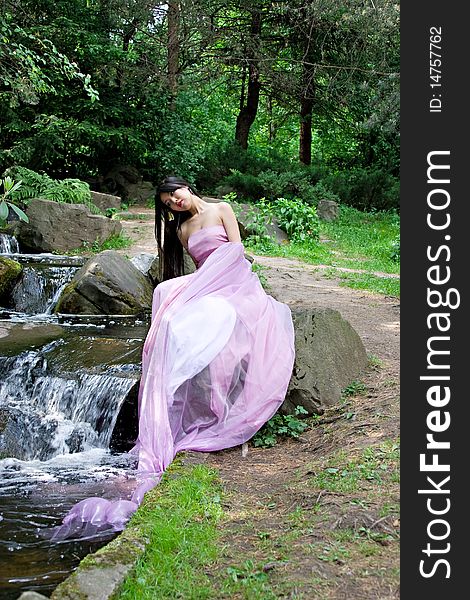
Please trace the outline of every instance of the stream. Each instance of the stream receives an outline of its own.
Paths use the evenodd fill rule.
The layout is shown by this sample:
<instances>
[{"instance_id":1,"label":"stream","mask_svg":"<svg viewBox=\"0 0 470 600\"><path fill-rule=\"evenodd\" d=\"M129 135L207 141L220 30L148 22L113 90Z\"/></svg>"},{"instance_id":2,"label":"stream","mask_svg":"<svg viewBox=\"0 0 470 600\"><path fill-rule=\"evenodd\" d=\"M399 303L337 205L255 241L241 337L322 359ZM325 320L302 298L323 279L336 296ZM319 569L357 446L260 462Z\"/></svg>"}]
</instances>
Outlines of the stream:
<instances>
[{"instance_id":1,"label":"stream","mask_svg":"<svg viewBox=\"0 0 470 600\"><path fill-rule=\"evenodd\" d=\"M137 434L136 406L142 346L148 327L147 319L118 315L55 315L53 310L62 290L84 262L83 257L21 254L15 239L0 234L0 254L22 263L24 272L4 306L0 306L0 600L16 600L23 590L32 590L47 595L73 571L83 557L101 547L117 534L101 533L89 538L51 542L43 534L47 529L59 524L66 513L78 501L91 496L129 498L133 489L133 477L136 459L126 452L132 447Z\"/></svg>"}]
</instances>

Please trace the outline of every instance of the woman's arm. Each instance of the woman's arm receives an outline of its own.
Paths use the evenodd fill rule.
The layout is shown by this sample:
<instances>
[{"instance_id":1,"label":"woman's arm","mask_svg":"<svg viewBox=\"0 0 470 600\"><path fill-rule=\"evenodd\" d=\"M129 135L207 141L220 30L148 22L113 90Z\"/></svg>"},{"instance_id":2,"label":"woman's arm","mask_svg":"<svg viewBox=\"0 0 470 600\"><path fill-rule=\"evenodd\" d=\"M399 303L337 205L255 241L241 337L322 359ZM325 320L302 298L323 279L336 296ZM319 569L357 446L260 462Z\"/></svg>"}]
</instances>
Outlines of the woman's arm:
<instances>
[{"instance_id":1,"label":"woman's arm","mask_svg":"<svg viewBox=\"0 0 470 600\"><path fill-rule=\"evenodd\" d=\"M232 208L228 203L224 202L220 202L218 205L220 213L219 213L223 224L230 242L241 242L241 238L237 219Z\"/></svg>"},{"instance_id":2,"label":"woman's arm","mask_svg":"<svg viewBox=\"0 0 470 600\"><path fill-rule=\"evenodd\" d=\"M193 256L189 253L188 244L188 242L185 224L184 222L179 230L177 230L177 234L178 238L182 245L184 249L188 253L196 267L197 269L197 263ZM184 227L184 232L183 230Z\"/></svg>"}]
</instances>

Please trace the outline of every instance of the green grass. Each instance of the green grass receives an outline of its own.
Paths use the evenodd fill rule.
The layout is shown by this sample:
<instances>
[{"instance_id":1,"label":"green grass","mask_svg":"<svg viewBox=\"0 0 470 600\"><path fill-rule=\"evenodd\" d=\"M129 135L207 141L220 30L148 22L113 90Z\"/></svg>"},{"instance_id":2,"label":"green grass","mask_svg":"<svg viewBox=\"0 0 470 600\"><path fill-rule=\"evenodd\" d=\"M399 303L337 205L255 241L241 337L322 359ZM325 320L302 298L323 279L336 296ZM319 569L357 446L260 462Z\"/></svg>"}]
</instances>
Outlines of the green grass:
<instances>
[{"instance_id":1,"label":"green grass","mask_svg":"<svg viewBox=\"0 0 470 600\"><path fill-rule=\"evenodd\" d=\"M337 275L340 280L339 286L350 287L354 289L362 289L389 296L400 297L400 280L397 278L381 277L368 273L346 273L337 271Z\"/></svg>"},{"instance_id":2,"label":"green grass","mask_svg":"<svg viewBox=\"0 0 470 600\"><path fill-rule=\"evenodd\" d=\"M126 248L132 246L133 242L130 238L121 233L110 237L102 243L96 241L91 244L89 243L85 243L79 248L64 252L56 252L59 254L69 255L92 254L96 254L105 250Z\"/></svg>"},{"instance_id":3,"label":"green grass","mask_svg":"<svg viewBox=\"0 0 470 600\"><path fill-rule=\"evenodd\" d=\"M117 598L121 600L145 600L184 598L190 600L213 598L210 578L211 566L216 559L218 554L216 526L222 515L221 502L221 487L215 471L204 466L185 467L179 470L173 464L166 473L160 485L146 494L145 502L131 520L130 526L139 526L143 537L150 539L144 554L132 575L126 579Z\"/></svg>"},{"instance_id":4,"label":"green grass","mask_svg":"<svg viewBox=\"0 0 470 600\"><path fill-rule=\"evenodd\" d=\"M153 214L143 213L119 212L114 213L112 218L115 220L127 220L125 221L134 220L140 220L153 221L155 217Z\"/></svg>"},{"instance_id":5,"label":"green grass","mask_svg":"<svg viewBox=\"0 0 470 600\"><path fill-rule=\"evenodd\" d=\"M389 441L378 447L369 447L364 450L359 457L353 460L348 460L345 452L341 451L329 459L325 467L310 480L310 484L317 489L322 489L334 492L347 493L358 491L364 482L373 482L380 485L387 479L393 482L399 482L399 442Z\"/></svg>"},{"instance_id":6,"label":"green grass","mask_svg":"<svg viewBox=\"0 0 470 600\"><path fill-rule=\"evenodd\" d=\"M394 246L399 235L400 218L395 212L384 212L366 213L342 204L339 218L332 222L321 221L320 226L321 242L311 241L303 243L292 243L279 245L263 239L257 243L249 239L245 243L247 250L259 254L299 259L311 264L320 264L332 267L328 275L340 278L340 285L358 289L364 289L387 295L399 297L400 293L399 278L382 277L373 273L399 274L400 262L393 259ZM347 273L339 271L335 267L358 269L366 273Z\"/></svg>"},{"instance_id":7,"label":"green grass","mask_svg":"<svg viewBox=\"0 0 470 600\"><path fill-rule=\"evenodd\" d=\"M399 263L391 258L393 245L399 233L400 221L399 216L393 212L382 212L366 213L342 204L339 219L333 222L321 222L321 236L332 241L326 243L332 253L337 252L335 262L337 266L343 266L351 268L359 268L371 271L381 271L387 273L399 273Z\"/></svg>"},{"instance_id":8,"label":"green grass","mask_svg":"<svg viewBox=\"0 0 470 600\"><path fill-rule=\"evenodd\" d=\"M338 269L330 267L323 271L323 277L330 279L339 279L339 285L343 287L350 287L354 289L362 289L377 293L395 297L400 297L400 279L396 277L383 277L369 273L355 273L345 272Z\"/></svg>"}]
</instances>

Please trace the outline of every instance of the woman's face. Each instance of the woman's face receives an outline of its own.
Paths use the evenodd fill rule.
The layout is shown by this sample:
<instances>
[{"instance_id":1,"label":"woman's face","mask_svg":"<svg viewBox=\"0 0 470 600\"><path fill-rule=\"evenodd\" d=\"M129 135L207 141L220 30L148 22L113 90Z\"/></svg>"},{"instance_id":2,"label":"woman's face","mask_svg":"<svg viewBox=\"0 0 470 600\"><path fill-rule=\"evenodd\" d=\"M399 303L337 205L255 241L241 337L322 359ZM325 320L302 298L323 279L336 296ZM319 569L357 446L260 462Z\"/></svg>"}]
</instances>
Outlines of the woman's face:
<instances>
[{"instance_id":1,"label":"woman's face","mask_svg":"<svg viewBox=\"0 0 470 600\"><path fill-rule=\"evenodd\" d=\"M161 192L160 197L161 201L173 211L186 211L190 209L191 203L191 194L189 191L188 187L182 187L172 192Z\"/></svg>"}]
</instances>

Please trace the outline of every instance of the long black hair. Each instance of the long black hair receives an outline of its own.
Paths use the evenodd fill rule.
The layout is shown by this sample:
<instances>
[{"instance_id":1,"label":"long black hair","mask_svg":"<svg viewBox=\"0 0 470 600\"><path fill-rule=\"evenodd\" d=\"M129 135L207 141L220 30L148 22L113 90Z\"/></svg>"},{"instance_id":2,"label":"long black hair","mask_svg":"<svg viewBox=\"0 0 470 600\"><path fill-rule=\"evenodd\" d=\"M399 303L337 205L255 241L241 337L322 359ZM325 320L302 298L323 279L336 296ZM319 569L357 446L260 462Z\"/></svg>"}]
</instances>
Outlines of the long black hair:
<instances>
[{"instance_id":1,"label":"long black hair","mask_svg":"<svg viewBox=\"0 0 470 600\"><path fill-rule=\"evenodd\" d=\"M157 242L159 257L159 261L160 281L164 281L184 274L184 262L183 247L178 237L177 233L180 229L182 223L191 217L190 211L173 211L161 201L160 194L164 192L173 192L182 187L188 187L191 193L201 197L195 190L193 186L183 179L173 176L169 176L163 180L157 188L155 202L155 237Z\"/></svg>"}]
</instances>

